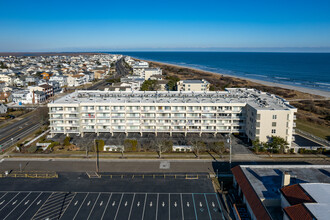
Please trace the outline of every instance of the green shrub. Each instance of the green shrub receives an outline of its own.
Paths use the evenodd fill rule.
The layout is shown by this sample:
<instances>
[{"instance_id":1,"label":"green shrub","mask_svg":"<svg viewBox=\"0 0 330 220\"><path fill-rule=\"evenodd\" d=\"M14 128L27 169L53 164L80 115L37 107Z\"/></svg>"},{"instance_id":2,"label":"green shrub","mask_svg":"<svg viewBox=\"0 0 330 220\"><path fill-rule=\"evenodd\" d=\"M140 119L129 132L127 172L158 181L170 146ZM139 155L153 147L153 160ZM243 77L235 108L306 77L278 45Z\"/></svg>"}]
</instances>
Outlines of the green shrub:
<instances>
[{"instance_id":1,"label":"green shrub","mask_svg":"<svg viewBox=\"0 0 330 220\"><path fill-rule=\"evenodd\" d=\"M124 146L126 150L133 151L137 151L138 143L138 141L134 139L125 139L124 142Z\"/></svg>"},{"instance_id":2,"label":"green shrub","mask_svg":"<svg viewBox=\"0 0 330 220\"><path fill-rule=\"evenodd\" d=\"M71 145L70 141L71 139L72 138L68 136L66 137L65 138L63 142L64 145L67 146Z\"/></svg>"},{"instance_id":3,"label":"green shrub","mask_svg":"<svg viewBox=\"0 0 330 220\"><path fill-rule=\"evenodd\" d=\"M104 144L105 146L104 140L95 140L96 148L97 146L98 151L104 151Z\"/></svg>"},{"instance_id":4,"label":"green shrub","mask_svg":"<svg viewBox=\"0 0 330 220\"><path fill-rule=\"evenodd\" d=\"M39 148L35 145L33 145L28 148L27 149L28 153L35 153L38 149Z\"/></svg>"}]
</instances>

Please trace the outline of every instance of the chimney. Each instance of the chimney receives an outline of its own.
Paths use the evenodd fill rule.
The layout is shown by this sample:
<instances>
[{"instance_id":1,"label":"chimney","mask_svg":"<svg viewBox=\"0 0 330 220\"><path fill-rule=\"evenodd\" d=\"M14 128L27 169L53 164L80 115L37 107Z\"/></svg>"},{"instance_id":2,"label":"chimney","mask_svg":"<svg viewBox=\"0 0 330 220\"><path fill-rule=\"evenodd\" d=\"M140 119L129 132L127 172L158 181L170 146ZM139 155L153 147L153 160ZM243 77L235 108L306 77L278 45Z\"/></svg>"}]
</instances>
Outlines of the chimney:
<instances>
[{"instance_id":1,"label":"chimney","mask_svg":"<svg viewBox=\"0 0 330 220\"><path fill-rule=\"evenodd\" d=\"M290 177L291 177L289 172L288 171L284 171L282 174L282 182L281 186L284 187L289 185L290 183Z\"/></svg>"}]
</instances>

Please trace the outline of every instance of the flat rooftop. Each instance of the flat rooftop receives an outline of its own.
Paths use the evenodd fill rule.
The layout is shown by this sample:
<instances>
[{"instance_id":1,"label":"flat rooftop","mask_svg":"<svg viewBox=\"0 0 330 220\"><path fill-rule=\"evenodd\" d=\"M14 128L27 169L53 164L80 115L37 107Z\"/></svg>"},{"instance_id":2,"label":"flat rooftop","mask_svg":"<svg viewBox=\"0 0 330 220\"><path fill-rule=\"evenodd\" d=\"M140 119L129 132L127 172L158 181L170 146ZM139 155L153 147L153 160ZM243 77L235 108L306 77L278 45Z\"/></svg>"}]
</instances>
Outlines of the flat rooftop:
<instances>
[{"instance_id":1,"label":"flat rooftop","mask_svg":"<svg viewBox=\"0 0 330 220\"><path fill-rule=\"evenodd\" d=\"M171 103L222 103L230 105L231 104L247 104L259 110L285 110L296 109L287 102L286 100L272 94L266 93L255 89L235 88L229 88L224 91L202 91L198 92L194 91L115 91L83 90L79 90L58 99L53 102L55 104L64 104L97 103Z\"/></svg>"},{"instance_id":2,"label":"flat rooftop","mask_svg":"<svg viewBox=\"0 0 330 220\"><path fill-rule=\"evenodd\" d=\"M290 173L290 185L301 183L330 183L330 165L241 165L241 168L257 194L261 199L280 199L280 194L279 189L283 187L281 185L282 179L282 173L285 171ZM311 187L311 185L306 185L306 187Z\"/></svg>"}]
</instances>

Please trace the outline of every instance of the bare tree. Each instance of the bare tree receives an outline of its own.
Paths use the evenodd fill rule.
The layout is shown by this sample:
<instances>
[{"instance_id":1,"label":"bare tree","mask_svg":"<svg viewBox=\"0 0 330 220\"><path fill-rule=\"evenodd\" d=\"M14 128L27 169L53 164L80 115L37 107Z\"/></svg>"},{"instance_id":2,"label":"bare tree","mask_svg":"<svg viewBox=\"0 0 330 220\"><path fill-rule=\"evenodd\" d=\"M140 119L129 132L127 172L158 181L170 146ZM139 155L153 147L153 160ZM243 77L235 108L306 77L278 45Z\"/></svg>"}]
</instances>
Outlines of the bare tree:
<instances>
[{"instance_id":1,"label":"bare tree","mask_svg":"<svg viewBox=\"0 0 330 220\"><path fill-rule=\"evenodd\" d=\"M206 146L204 142L200 140L202 139L199 138L192 138L189 142L192 147L194 152L195 152L197 158L200 158L200 151L202 151L206 149Z\"/></svg>"},{"instance_id":2,"label":"bare tree","mask_svg":"<svg viewBox=\"0 0 330 220\"><path fill-rule=\"evenodd\" d=\"M158 154L160 159L162 157L162 153L163 153L169 150L169 146L164 139L156 138L155 138L153 142L153 146L151 147L154 147L154 150L155 148Z\"/></svg>"}]
</instances>

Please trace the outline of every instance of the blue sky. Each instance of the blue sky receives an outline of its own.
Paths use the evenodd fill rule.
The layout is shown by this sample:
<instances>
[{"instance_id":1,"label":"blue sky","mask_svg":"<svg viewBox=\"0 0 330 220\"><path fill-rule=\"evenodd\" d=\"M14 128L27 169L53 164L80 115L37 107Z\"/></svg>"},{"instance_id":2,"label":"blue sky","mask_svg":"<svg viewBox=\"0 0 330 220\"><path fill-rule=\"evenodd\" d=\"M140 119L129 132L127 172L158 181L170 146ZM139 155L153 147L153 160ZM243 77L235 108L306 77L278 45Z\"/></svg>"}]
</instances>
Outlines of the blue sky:
<instances>
[{"instance_id":1,"label":"blue sky","mask_svg":"<svg viewBox=\"0 0 330 220\"><path fill-rule=\"evenodd\" d=\"M14 1L0 0L1 9L0 18L0 51L97 51L144 50L179 50L262 51L330 51L330 0L252 0L248 1L238 0L227 1L217 0L189 0L145 0L105 1L97 0L91 1L79 0L49 0L45 1L33 0L18 0Z\"/></svg>"}]
</instances>

